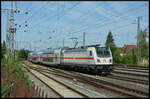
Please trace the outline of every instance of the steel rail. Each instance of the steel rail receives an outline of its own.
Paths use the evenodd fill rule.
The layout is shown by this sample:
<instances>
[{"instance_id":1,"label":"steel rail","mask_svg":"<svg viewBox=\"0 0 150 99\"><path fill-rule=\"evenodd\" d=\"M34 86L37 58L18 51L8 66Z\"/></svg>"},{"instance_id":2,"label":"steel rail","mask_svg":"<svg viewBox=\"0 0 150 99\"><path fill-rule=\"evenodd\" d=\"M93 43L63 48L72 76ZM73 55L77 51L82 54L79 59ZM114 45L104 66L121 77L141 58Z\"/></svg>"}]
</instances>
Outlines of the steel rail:
<instances>
[{"instance_id":1,"label":"steel rail","mask_svg":"<svg viewBox=\"0 0 150 99\"><path fill-rule=\"evenodd\" d=\"M71 72L71 74L67 72L68 73L65 72L59 71L61 70L58 70L54 69L60 73L61 72L63 72L61 73L64 74L66 73L67 75L69 74L75 78L86 81L89 83L90 81L92 85L95 84L97 84L101 86L102 84L102 86L107 88L108 89L113 90L117 92L119 92L126 95L134 97L147 97L149 93L144 92L139 90L135 90L130 88L125 88L127 87L122 86L109 82L98 79L92 78L93 77L88 77L84 75L79 74L74 72Z\"/></svg>"},{"instance_id":2,"label":"steel rail","mask_svg":"<svg viewBox=\"0 0 150 99\"><path fill-rule=\"evenodd\" d=\"M90 97L72 88L61 82L51 77L46 75L47 74L42 73L41 70L39 70L41 71L37 70L42 68L38 68L38 69L30 67L30 69L32 69L36 71L49 78L62 85L73 91L78 94L86 98L88 98ZM61 94L56 91L54 92L57 92L60 96ZM56 89L51 88L54 90ZM63 95L62 97L64 98ZM43 82L43 81L42 80L42 82Z\"/></svg>"},{"instance_id":3,"label":"steel rail","mask_svg":"<svg viewBox=\"0 0 150 99\"><path fill-rule=\"evenodd\" d=\"M29 67L24 66L25 69L26 67L26 70L30 73L40 81L44 84L51 90L58 96L61 98L64 98L61 94L56 91L54 90L56 89L54 89L47 84L38 77L33 73L30 71ZM24 65L25 65L25 64L24 63Z\"/></svg>"},{"instance_id":4,"label":"steel rail","mask_svg":"<svg viewBox=\"0 0 150 99\"><path fill-rule=\"evenodd\" d=\"M149 66L133 66L123 65L124 66L119 65L115 64L114 63L115 67L124 68L135 69L148 70L149 70Z\"/></svg>"},{"instance_id":5,"label":"steel rail","mask_svg":"<svg viewBox=\"0 0 150 99\"><path fill-rule=\"evenodd\" d=\"M128 81L133 82L141 84L149 85L149 81L147 80L138 79L134 78L125 77L116 75L108 75L107 78L113 78L114 79Z\"/></svg>"},{"instance_id":6,"label":"steel rail","mask_svg":"<svg viewBox=\"0 0 150 99\"><path fill-rule=\"evenodd\" d=\"M88 77L74 73L75 72L71 72L72 74L69 73L69 74L65 72L63 72L59 70L52 68L54 70L58 72L56 75L61 76L67 78L67 77L71 79L75 78L79 79L77 80L85 83L88 83L95 86L96 87L104 88L112 91L116 91L115 92L120 94L120 93L127 96L134 97L147 97L148 95L148 93L142 92L137 90L129 89L131 88L126 88L122 86L117 85L112 83L97 79L96 79L89 77ZM69 77L70 76L72 77Z\"/></svg>"},{"instance_id":7,"label":"steel rail","mask_svg":"<svg viewBox=\"0 0 150 99\"><path fill-rule=\"evenodd\" d=\"M120 70L129 71L138 72L145 73L149 73L149 70L142 70L138 69L140 70L136 69L132 69L126 68L122 68L118 67L120 68L116 67L115 70Z\"/></svg>"},{"instance_id":8,"label":"steel rail","mask_svg":"<svg viewBox=\"0 0 150 99\"><path fill-rule=\"evenodd\" d=\"M131 75L142 77L149 77L149 75L138 74L127 72L126 72L114 71L116 70L112 71L112 73L122 74Z\"/></svg>"},{"instance_id":9,"label":"steel rail","mask_svg":"<svg viewBox=\"0 0 150 99\"><path fill-rule=\"evenodd\" d=\"M139 79L126 77L122 76L114 75L109 75L105 77L110 78L111 78L115 79L120 80L128 81L141 84L149 85L149 81L147 80ZM36 68L32 68L35 70L43 71L47 72L46 71L44 71L48 69ZM104 77L104 76L103 75L103 77Z\"/></svg>"}]
</instances>

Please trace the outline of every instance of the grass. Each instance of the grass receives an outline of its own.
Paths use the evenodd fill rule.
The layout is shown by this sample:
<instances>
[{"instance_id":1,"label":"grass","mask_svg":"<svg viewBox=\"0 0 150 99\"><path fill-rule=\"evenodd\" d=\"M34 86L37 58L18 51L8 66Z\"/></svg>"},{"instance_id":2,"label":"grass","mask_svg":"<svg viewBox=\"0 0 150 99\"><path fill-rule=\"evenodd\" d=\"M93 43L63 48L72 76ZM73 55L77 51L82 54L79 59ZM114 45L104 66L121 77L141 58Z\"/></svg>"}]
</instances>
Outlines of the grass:
<instances>
[{"instance_id":1,"label":"grass","mask_svg":"<svg viewBox=\"0 0 150 99\"><path fill-rule=\"evenodd\" d=\"M1 90L2 98L3 98L7 97L5 96L8 91L9 93L10 89L11 89L15 86L11 85L10 86L10 82L6 82L1 85Z\"/></svg>"},{"instance_id":2,"label":"grass","mask_svg":"<svg viewBox=\"0 0 150 99\"><path fill-rule=\"evenodd\" d=\"M8 88L9 85L7 81L6 83L2 84L1 87L1 92L3 98L4 96L4 95L7 91L9 87Z\"/></svg>"},{"instance_id":3,"label":"grass","mask_svg":"<svg viewBox=\"0 0 150 99\"><path fill-rule=\"evenodd\" d=\"M28 75L26 74L25 73L24 79L27 85L30 87L32 86L32 84L31 80L30 80Z\"/></svg>"},{"instance_id":4,"label":"grass","mask_svg":"<svg viewBox=\"0 0 150 99\"><path fill-rule=\"evenodd\" d=\"M19 61L11 61L7 62L3 57L1 60L1 63L2 67L6 68L7 71L8 69L8 71L11 76L12 77L8 78L9 80L1 85L1 93L3 98L7 97L4 95L11 90L9 89L13 87L9 85L11 85L12 84L10 82L15 79L13 77L12 75L15 73L17 73L17 74L19 78L16 79L18 80L20 78L24 78L24 80L28 87L31 87L32 85L31 79L30 81L28 74L27 76L27 71L23 68L21 64L19 64Z\"/></svg>"},{"instance_id":5,"label":"grass","mask_svg":"<svg viewBox=\"0 0 150 99\"><path fill-rule=\"evenodd\" d=\"M15 71L18 73L19 77L22 77L24 71L23 71L22 67L21 67L17 64L13 65L15 66Z\"/></svg>"}]
</instances>

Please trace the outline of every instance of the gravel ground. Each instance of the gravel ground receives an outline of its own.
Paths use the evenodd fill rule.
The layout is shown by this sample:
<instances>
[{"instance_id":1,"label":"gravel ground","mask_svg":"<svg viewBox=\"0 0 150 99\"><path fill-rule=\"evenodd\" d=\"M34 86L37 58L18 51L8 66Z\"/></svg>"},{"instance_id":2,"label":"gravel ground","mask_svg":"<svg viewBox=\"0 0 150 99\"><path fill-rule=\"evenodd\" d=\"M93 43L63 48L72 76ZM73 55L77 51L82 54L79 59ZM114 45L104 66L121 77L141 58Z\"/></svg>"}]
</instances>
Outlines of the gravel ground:
<instances>
[{"instance_id":1,"label":"gravel ground","mask_svg":"<svg viewBox=\"0 0 150 99\"><path fill-rule=\"evenodd\" d=\"M40 87L43 92L44 89L45 95L47 92L47 97L50 98L57 98L56 94L44 84L30 73L28 71L29 78L32 80L34 80L35 87L37 88L37 85L39 89Z\"/></svg>"}]
</instances>

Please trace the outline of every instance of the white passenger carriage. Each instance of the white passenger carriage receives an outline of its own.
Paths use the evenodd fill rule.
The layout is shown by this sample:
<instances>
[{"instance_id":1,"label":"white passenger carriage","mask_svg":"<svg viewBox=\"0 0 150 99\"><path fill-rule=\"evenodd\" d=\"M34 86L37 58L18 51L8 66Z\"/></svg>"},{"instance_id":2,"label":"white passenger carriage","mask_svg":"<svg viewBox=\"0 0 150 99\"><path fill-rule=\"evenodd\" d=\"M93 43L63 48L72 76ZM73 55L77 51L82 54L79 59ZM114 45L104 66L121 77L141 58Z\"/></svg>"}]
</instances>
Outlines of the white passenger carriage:
<instances>
[{"instance_id":1,"label":"white passenger carriage","mask_svg":"<svg viewBox=\"0 0 150 99\"><path fill-rule=\"evenodd\" d=\"M40 63L50 65L59 65L60 63L60 58L59 60L60 54L60 49L50 49L52 50L47 50L43 51L43 52L40 56Z\"/></svg>"}]
</instances>

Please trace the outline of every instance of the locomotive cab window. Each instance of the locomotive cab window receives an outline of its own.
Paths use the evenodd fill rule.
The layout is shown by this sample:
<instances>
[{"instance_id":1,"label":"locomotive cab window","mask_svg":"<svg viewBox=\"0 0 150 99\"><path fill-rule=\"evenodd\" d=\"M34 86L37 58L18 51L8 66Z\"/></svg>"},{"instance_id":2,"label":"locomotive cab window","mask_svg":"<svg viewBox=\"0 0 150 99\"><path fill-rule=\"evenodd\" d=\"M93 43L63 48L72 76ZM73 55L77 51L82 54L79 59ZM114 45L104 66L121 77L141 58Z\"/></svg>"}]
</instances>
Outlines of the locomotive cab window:
<instances>
[{"instance_id":1,"label":"locomotive cab window","mask_svg":"<svg viewBox=\"0 0 150 99\"><path fill-rule=\"evenodd\" d=\"M92 51L90 51L90 56L92 56Z\"/></svg>"},{"instance_id":2,"label":"locomotive cab window","mask_svg":"<svg viewBox=\"0 0 150 99\"><path fill-rule=\"evenodd\" d=\"M98 58L99 57L110 57L110 51L106 48L97 48L96 50Z\"/></svg>"}]
</instances>

